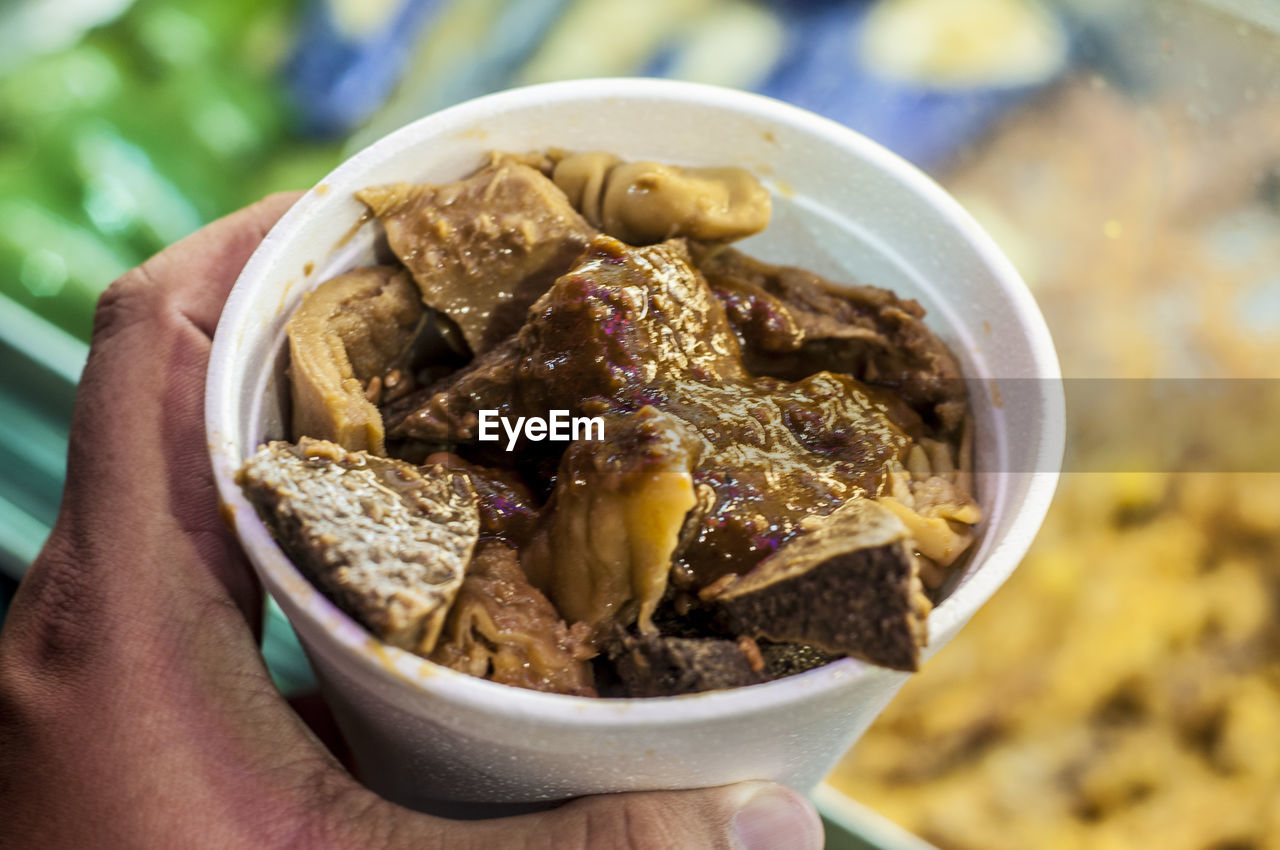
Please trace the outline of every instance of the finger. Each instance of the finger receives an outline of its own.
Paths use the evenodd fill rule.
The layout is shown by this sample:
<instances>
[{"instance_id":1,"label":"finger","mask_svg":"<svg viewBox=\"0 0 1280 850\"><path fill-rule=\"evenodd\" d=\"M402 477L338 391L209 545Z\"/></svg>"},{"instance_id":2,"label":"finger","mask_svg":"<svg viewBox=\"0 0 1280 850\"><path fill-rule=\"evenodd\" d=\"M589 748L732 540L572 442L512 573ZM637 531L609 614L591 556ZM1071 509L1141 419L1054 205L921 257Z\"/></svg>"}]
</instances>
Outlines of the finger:
<instances>
[{"instance_id":1,"label":"finger","mask_svg":"<svg viewBox=\"0 0 1280 850\"><path fill-rule=\"evenodd\" d=\"M209 338L219 308L254 244L289 203L277 198L223 220L175 246L113 286L95 320L95 336L76 402L63 503L54 533L19 589L0 637L0 797L14 800L15 788L3 789L5 777L38 776L73 799L102 802L103 811L86 811L87 824L114 824L119 835L144 835L160 821L177 830L225 815L230 823L251 810L272 817L267 790L289 786L288 777L338 774L338 767L274 690L244 614L257 610L258 589L233 540L219 520L204 436L203 393ZM190 811L177 811L164 800L192 801ZM156 846L190 846L177 840Z\"/></svg>"},{"instance_id":2,"label":"finger","mask_svg":"<svg viewBox=\"0 0 1280 850\"><path fill-rule=\"evenodd\" d=\"M77 393L68 457L67 481L59 517L49 541L23 583L6 630L21 653L48 671L107 663L106 655L147 657L156 653L156 645L193 648L191 634L206 640L213 631L192 626L216 607L238 611L256 625L261 593L234 542L220 522L204 436L203 389L210 339L194 321L212 319L253 246L291 199L276 197L226 218L184 240L112 285L100 303L90 355ZM228 652L226 644L210 649Z\"/></svg>"},{"instance_id":3,"label":"finger","mask_svg":"<svg viewBox=\"0 0 1280 850\"><path fill-rule=\"evenodd\" d=\"M349 795L329 807L324 818L316 820L323 834L310 836L316 845L341 847L367 844L372 836L385 848L452 848L474 850L501 847L516 850L748 850L819 850L824 845L822 824L811 803L794 790L768 782L751 782L711 789L607 795L585 798L548 812L486 821L453 821L417 814L368 795Z\"/></svg>"},{"instance_id":4,"label":"finger","mask_svg":"<svg viewBox=\"0 0 1280 850\"><path fill-rule=\"evenodd\" d=\"M135 584L191 579L190 573L174 567L198 566L213 576L255 624L260 593L238 549L218 519L204 433L203 390L211 334L227 294L252 250L297 196L279 194L222 219L171 247L112 285L100 302L90 356L77 397L70 444L64 513L95 540L114 540L117 547L140 553L193 543L195 558L187 559L157 550L152 558L135 560L130 581ZM157 574L150 579L138 573L148 570Z\"/></svg>"},{"instance_id":5,"label":"finger","mask_svg":"<svg viewBox=\"0 0 1280 850\"><path fill-rule=\"evenodd\" d=\"M722 848L726 850L820 850L823 844L822 824L811 804L796 791L770 783L746 783L735 786L686 792L658 792L585 798L553 812L482 824L466 824L480 834L474 847L495 846L506 829L521 828L530 848L540 846L545 834L553 836L547 847L616 850L650 850L654 848Z\"/></svg>"},{"instance_id":6,"label":"finger","mask_svg":"<svg viewBox=\"0 0 1280 850\"><path fill-rule=\"evenodd\" d=\"M146 318L155 310L170 310L186 319L211 338L229 292L244 265L270 229L301 196L300 192L278 193L216 221L169 247L114 283L105 296L95 319L95 338L103 330L114 332L140 318Z\"/></svg>"}]
</instances>

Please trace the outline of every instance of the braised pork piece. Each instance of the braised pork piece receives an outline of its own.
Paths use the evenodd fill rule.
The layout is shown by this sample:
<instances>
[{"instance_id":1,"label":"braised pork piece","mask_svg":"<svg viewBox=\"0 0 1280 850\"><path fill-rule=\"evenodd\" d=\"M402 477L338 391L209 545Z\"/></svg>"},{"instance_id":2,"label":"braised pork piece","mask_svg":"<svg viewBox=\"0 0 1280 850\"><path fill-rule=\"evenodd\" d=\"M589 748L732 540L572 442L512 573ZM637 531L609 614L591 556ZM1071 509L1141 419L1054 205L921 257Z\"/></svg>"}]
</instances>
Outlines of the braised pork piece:
<instances>
[{"instance_id":1,"label":"braised pork piece","mask_svg":"<svg viewBox=\"0 0 1280 850\"><path fill-rule=\"evenodd\" d=\"M895 669L914 670L925 642L931 598L972 542L980 513L972 495L968 401L957 362L924 322L920 305L873 286L836 287L809 271L760 263L727 245L768 225L769 193L748 172L623 162L608 154L551 152L544 155L495 155L476 173L453 184L372 187L357 194L377 217L402 265L360 269L330 280L308 295L289 327L293 439L264 447L241 471L241 484L291 558L336 602L383 640L463 672L511 685L574 695L663 696L759 683L851 656ZM552 413L600 425L575 439L552 439L545 423ZM494 440L494 418L509 432ZM543 431L509 426L538 421Z\"/></svg>"}]
</instances>

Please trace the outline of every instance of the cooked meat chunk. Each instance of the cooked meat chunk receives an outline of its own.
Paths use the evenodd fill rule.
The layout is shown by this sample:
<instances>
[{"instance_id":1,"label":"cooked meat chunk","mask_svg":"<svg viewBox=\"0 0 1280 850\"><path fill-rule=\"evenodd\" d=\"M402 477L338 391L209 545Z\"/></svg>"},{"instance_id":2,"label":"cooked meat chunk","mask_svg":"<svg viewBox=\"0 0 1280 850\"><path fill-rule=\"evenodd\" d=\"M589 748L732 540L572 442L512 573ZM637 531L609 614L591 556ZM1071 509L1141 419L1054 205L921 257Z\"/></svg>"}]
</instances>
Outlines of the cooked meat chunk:
<instances>
[{"instance_id":1,"label":"cooked meat chunk","mask_svg":"<svg viewBox=\"0 0 1280 850\"><path fill-rule=\"evenodd\" d=\"M348 450L385 454L382 416L367 395L385 382L388 374L408 366L403 361L411 347L424 312L418 293L407 272L388 267L376 266L356 270L327 281L308 294L287 325L290 354L289 372L292 402L292 429L295 437L307 436L334 441Z\"/></svg>"},{"instance_id":2,"label":"cooked meat chunk","mask_svg":"<svg viewBox=\"0 0 1280 850\"><path fill-rule=\"evenodd\" d=\"M620 636L608 644L607 651L626 693L633 697L670 696L743 686L766 681L767 673L753 668L751 660L736 641L718 638L687 638L643 634Z\"/></svg>"},{"instance_id":3,"label":"cooked meat chunk","mask_svg":"<svg viewBox=\"0 0 1280 850\"><path fill-rule=\"evenodd\" d=\"M454 669L505 684L563 694L605 694L664 696L752 684L802 672L847 655L906 671L918 665L932 598L942 598L982 516L972 495L973 436L966 391L956 360L926 326L920 304L870 286L840 288L805 270L757 262L725 245L764 229L771 215L769 192L747 171L623 161L610 154L549 151L519 155L495 153L471 176L445 185L388 184L356 193L382 225L400 266L360 269L317 288L289 323L295 445L271 442L246 462L237 479L291 558L325 593L382 639Z\"/></svg>"},{"instance_id":4,"label":"cooked meat chunk","mask_svg":"<svg viewBox=\"0 0 1280 850\"><path fill-rule=\"evenodd\" d=\"M810 671L838 659L840 655L827 652L809 645L789 643L774 643L760 640L758 646L764 661L769 680Z\"/></svg>"},{"instance_id":5,"label":"cooked meat chunk","mask_svg":"<svg viewBox=\"0 0 1280 850\"><path fill-rule=\"evenodd\" d=\"M589 631L584 625L568 628L547 599L528 583L518 563L516 552L501 542L489 541L479 544L446 622L441 639L430 657L432 661L465 673L522 688L582 696L595 696L589 659L596 654L586 639Z\"/></svg>"},{"instance_id":6,"label":"cooked meat chunk","mask_svg":"<svg viewBox=\"0 0 1280 850\"><path fill-rule=\"evenodd\" d=\"M923 322L924 310L915 300L900 298L888 290L870 286L839 287L804 269L763 263L733 249L716 246L693 246L695 263L728 310L728 316L742 342L747 368L754 373L796 380L823 369L856 375L864 382L892 389L930 425L955 436L967 411L967 393L959 366L944 344Z\"/></svg>"},{"instance_id":7,"label":"cooked meat chunk","mask_svg":"<svg viewBox=\"0 0 1280 850\"><path fill-rule=\"evenodd\" d=\"M478 411L482 409L494 409L504 416L509 413L514 392L520 350L515 338L509 338L476 358L468 365L426 389L409 395L384 410L388 433L395 437L416 439L450 445L475 440Z\"/></svg>"},{"instance_id":8,"label":"cooked meat chunk","mask_svg":"<svg viewBox=\"0 0 1280 850\"><path fill-rule=\"evenodd\" d=\"M674 570L667 591L653 618L657 633L666 638L716 638L735 642L740 650L745 652L754 669L763 671L765 679L770 680L798 674L822 666L843 656L810 645L755 639L745 634L739 634L740 627L715 600L717 594L739 578L735 575L727 575L719 582L692 595L680 589L681 573ZM605 643L606 654L613 655L610 645ZM612 636L615 641L624 633L618 632Z\"/></svg>"},{"instance_id":9,"label":"cooked meat chunk","mask_svg":"<svg viewBox=\"0 0 1280 850\"><path fill-rule=\"evenodd\" d=\"M782 377L778 362L780 354L793 373L805 372L805 367L791 363L791 355L802 347L806 339L806 330L797 314L779 297L765 290L724 276L707 275L713 292L725 307L727 317L740 341L744 357L758 374ZM692 254L696 257L706 252L694 243ZM804 377L800 374L788 374L787 377Z\"/></svg>"},{"instance_id":10,"label":"cooked meat chunk","mask_svg":"<svg viewBox=\"0 0 1280 850\"><path fill-rule=\"evenodd\" d=\"M480 513L480 534L482 539L501 539L518 548L524 546L532 535L538 521L539 507L524 481L515 470L489 467L471 463L452 453L439 452L426 457L427 464L435 464L466 475L477 493Z\"/></svg>"},{"instance_id":11,"label":"cooked meat chunk","mask_svg":"<svg viewBox=\"0 0 1280 850\"><path fill-rule=\"evenodd\" d=\"M365 189L356 194L384 224L391 249L415 277L424 301L456 321L473 353L480 354L493 347L519 328L527 308L581 253L595 232L547 177L515 159L496 156L490 164L467 179L441 186L400 184Z\"/></svg>"},{"instance_id":12,"label":"cooked meat chunk","mask_svg":"<svg viewBox=\"0 0 1280 850\"><path fill-rule=\"evenodd\" d=\"M741 364L739 347L720 303L690 265L681 241L633 250L608 237L599 237L581 261L535 304L517 340L523 356L518 368L517 405L532 411L551 409L633 411L649 406L680 420L701 445L692 474L694 485L707 485L715 497L697 519L696 529L677 558L692 572L695 585L705 586L728 572L744 572L796 532L802 517L830 512L848 499L880 495L887 472L912 443L898 422L905 412L890 398L841 375L821 372L796 383L750 376Z\"/></svg>"},{"instance_id":13,"label":"cooked meat chunk","mask_svg":"<svg viewBox=\"0 0 1280 850\"><path fill-rule=\"evenodd\" d=\"M687 168L650 162L625 163L608 153L571 154L557 161L552 178L591 224L634 246L655 243L678 236L710 241L733 241L760 232L767 226L771 212L770 194L751 173L737 167Z\"/></svg>"},{"instance_id":14,"label":"cooked meat chunk","mask_svg":"<svg viewBox=\"0 0 1280 850\"><path fill-rule=\"evenodd\" d=\"M479 525L476 496L466 476L437 466L424 470L398 460L378 458L363 452L349 452L334 443L303 438L297 446L275 441L261 448L239 471L238 482L293 562L342 608L386 643L426 656L432 651L476 543Z\"/></svg>"},{"instance_id":15,"label":"cooked meat chunk","mask_svg":"<svg viewBox=\"0 0 1280 850\"><path fill-rule=\"evenodd\" d=\"M736 341L720 306L690 263L685 245L678 240L635 250L610 237L596 237L586 254L535 303L517 339L521 356L516 390L529 409L598 397L632 410L670 395L671 388L691 378L705 383L747 380Z\"/></svg>"},{"instance_id":16,"label":"cooked meat chunk","mask_svg":"<svg viewBox=\"0 0 1280 850\"><path fill-rule=\"evenodd\" d=\"M834 654L847 654L890 668L914 671L919 665L919 649L927 639L926 617L931 607L923 592L908 530L893 512L872 500L861 499L848 503L830 515L805 523L808 527L745 575L725 587L714 599L727 613L736 630L755 637L811 645Z\"/></svg>"},{"instance_id":17,"label":"cooked meat chunk","mask_svg":"<svg viewBox=\"0 0 1280 850\"><path fill-rule=\"evenodd\" d=\"M699 445L685 423L648 406L633 414L617 417L607 426L605 442L574 441L562 458L556 486L543 523L524 552L522 562L532 582L547 593L567 620L582 621L598 631L616 622L627 626L637 621L643 631L653 631L651 617L666 588L674 552L686 515L695 503L692 473Z\"/></svg>"}]
</instances>

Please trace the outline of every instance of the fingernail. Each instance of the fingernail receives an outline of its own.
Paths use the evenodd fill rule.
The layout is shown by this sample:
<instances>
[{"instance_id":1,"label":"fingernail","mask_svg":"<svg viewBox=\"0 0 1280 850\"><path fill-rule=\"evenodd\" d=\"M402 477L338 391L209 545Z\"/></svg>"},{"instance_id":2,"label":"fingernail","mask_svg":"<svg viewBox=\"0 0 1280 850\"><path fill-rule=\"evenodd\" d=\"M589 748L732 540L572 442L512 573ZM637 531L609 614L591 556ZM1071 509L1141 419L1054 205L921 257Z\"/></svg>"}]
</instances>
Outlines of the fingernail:
<instances>
[{"instance_id":1,"label":"fingernail","mask_svg":"<svg viewBox=\"0 0 1280 850\"><path fill-rule=\"evenodd\" d=\"M763 784L751 793L733 818L733 826L741 850L821 850L823 843L821 823L814 808L802 795L788 788L771 784Z\"/></svg>"}]
</instances>

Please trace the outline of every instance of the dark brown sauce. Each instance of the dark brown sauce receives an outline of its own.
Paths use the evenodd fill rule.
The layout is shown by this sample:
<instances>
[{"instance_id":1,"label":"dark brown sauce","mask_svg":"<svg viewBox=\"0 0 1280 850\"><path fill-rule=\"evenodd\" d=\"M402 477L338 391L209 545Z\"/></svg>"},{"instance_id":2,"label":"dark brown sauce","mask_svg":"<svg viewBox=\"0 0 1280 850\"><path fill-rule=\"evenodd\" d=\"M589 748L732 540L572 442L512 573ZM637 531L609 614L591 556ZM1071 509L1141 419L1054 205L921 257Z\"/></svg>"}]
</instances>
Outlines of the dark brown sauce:
<instances>
[{"instance_id":1,"label":"dark brown sauce","mask_svg":"<svg viewBox=\"0 0 1280 850\"><path fill-rule=\"evenodd\" d=\"M335 251L345 247L356 234L362 228L369 222L373 220L374 216L370 210L366 209L348 231L334 243L333 248Z\"/></svg>"},{"instance_id":2,"label":"dark brown sauce","mask_svg":"<svg viewBox=\"0 0 1280 850\"><path fill-rule=\"evenodd\" d=\"M911 438L891 414L893 398L844 375L821 371L797 382L751 376L743 366L740 348L720 301L688 265L679 248L629 249L614 240L596 240L595 255L571 278L562 279L523 333L523 404L531 411L563 407L582 412L586 396L608 410L615 430L644 406L671 414L698 444L693 482L710 487L716 496L678 558L701 587L730 571L745 571L787 540L806 516L827 514L849 499L880 496L887 468L910 448ZM617 459L602 458L603 465L625 468L638 454L635 446L610 444L601 449L617 453Z\"/></svg>"}]
</instances>

